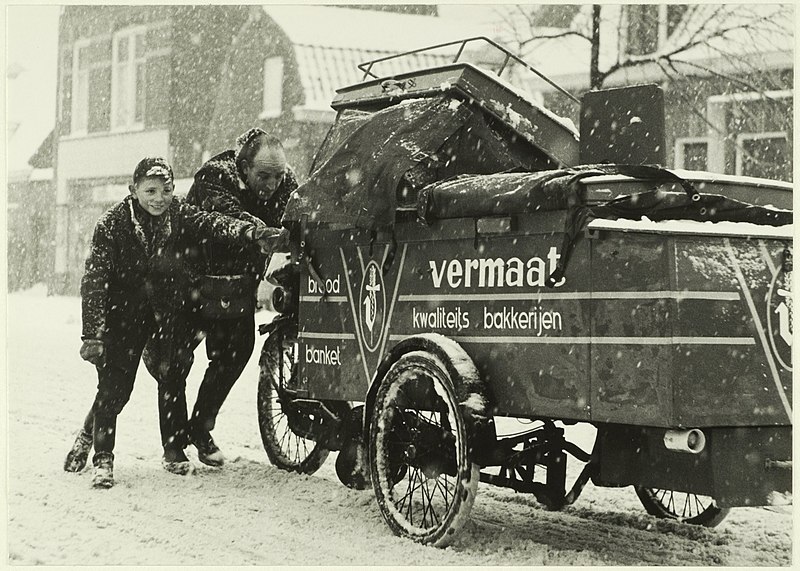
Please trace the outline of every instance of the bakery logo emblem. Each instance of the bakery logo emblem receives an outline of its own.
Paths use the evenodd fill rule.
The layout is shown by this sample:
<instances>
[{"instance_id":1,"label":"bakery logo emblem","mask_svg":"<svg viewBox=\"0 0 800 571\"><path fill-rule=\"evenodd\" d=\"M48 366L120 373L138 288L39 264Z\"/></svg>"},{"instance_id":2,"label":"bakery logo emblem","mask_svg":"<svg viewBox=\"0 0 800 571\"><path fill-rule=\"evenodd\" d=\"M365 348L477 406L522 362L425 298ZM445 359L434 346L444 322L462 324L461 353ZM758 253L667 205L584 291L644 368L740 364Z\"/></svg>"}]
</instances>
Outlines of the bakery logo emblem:
<instances>
[{"instance_id":1,"label":"bakery logo emblem","mask_svg":"<svg viewBox=\"0 0 800 571\"><path fill-rule=\"evenodd\" d=\"M781 367L789 371L792 371L792 303L791 286L792 272L781 269L777 273L772 282L767 297L767 318L770 344L772 351Z\"/></svg>"},{"instance_id":2,"label":"bakery logo emblem","mask_svg":"<svg viewBox=\"0 0 800 571\"><path fill-rule=\"evenodd\" d=\"M368 263L363 274L360 291L359 316L360 326L364 347L370 352L374 352L378 347L382 337L386 305L386 293L381 271L377 263L373 260Z\"/></svg>"}]
</instances>

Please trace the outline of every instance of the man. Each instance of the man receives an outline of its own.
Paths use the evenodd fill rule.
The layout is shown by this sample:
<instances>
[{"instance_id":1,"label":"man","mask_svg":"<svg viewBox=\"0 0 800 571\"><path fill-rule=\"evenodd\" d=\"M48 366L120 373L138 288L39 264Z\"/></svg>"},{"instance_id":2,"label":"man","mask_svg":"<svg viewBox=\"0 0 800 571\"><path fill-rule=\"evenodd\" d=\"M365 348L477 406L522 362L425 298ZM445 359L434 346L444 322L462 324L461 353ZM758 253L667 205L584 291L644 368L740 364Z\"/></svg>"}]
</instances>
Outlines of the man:
<instances>
[{"instance_id":1,"label":"man","mask_svg":"<svg viewBox=\"0 0 800 571\"><path fill-rule=\"evenodd\" d=\"M193 352L204 335L209 362L188 425L189 440L196 447L199 461L211 466L222 466L226 459L211 436L219 410L252 354L255 341L255 301L259 282L263 276L267 259L264 255L244 247L207 243L196 258L196 272L201 276L198 289L199 304L188 319L184 338L175 345L183 348L176 353L172 351L167 364L162 353L159 365L158 347L154 347L152 358L146 358L148 369L159 380L165 376L186 378L193 361ZM281 141L254 127L237 138L237 149L224 151L208 160L195 174L194 182L187 195L187 202L207 211L216 211L247 222L260 222L272 227L278 227L289 196L297 187L295 176L288 166ZM213 295L225 285L233 288L229 294L220 294L220 305L213 299L205 299L206 295ZM167 384L180 386L180 382L171 379ZM284 230L280 241L285 243L287 234Z\"/></svg>"}]
</instances>

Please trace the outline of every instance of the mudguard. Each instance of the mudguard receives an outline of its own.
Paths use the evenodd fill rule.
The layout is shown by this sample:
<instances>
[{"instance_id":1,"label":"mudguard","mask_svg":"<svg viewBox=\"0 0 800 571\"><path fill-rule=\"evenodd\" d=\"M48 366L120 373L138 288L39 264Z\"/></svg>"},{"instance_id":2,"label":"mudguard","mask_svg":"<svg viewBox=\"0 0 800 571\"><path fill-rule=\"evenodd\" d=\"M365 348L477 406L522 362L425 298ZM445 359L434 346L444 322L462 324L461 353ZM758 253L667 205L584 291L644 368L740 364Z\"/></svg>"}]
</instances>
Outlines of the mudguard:
<instances>
[{"instance_id":1,"label":"mudguard","mask_svg":"<svg viewBox=\"0 0 800 571\"><path fill-rule=\"evenodd\" d=\"M460 345L448 337L435 333L427 333L409 337L392 347L377 368L367 392L363 424L363 434L368 434L378 388L392 365L405 354L415 351L425 351L437 357L445 366L452 380L460 409L464 417L468 432L470 452L475 462L480 464L481 454L489 451L496 438L489 387L481 377L473 361Z\"/></svg>"}]
</instances>

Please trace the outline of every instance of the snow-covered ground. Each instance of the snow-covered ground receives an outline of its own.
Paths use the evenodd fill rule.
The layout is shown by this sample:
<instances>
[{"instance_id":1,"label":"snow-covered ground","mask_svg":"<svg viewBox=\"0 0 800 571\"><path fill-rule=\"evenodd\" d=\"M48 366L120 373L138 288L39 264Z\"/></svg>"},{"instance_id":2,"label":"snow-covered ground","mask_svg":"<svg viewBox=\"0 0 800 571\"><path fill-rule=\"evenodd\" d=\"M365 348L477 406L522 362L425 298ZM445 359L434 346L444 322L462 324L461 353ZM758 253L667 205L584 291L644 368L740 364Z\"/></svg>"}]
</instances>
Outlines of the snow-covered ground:
<instances>
[{"instance_id":1,"label":"snow-covered ground","mask_svg":"<svg viewBox=\"0 0 800 571\"><path fill-rule=\"evenodd\" d=\"M108 491L90 488L90 472L69 474L62 471L63 458L94 395L96 377L93 368L79 358L80 299L45 296L40 288L8 296L8 474L7 490L9 563L16 564L82 565L696 565L785 566L792 563L792 517L790 507L734 509L724 523L712 530L653 519L645 513L632 489L597 488L589 484L575 504L560 512L547 512L531 497L481 483L469 523L455 545L441 550L394 537L380 516L371 490L357 491L344 487L335 476L333 453L319 472L308 477L285 473L269 465L261 444L256 421L257 351L221 412L214 437L232 461L220 470L200 465L194 477L177 477L161 469L155 383L142 366L132 398L119 419L115 469L117 485ZM188 386L189 402L193 403L205 362L202 344ZM576 436L585 439L588 431L578 426Z\"/></svg>"}]
</instances>

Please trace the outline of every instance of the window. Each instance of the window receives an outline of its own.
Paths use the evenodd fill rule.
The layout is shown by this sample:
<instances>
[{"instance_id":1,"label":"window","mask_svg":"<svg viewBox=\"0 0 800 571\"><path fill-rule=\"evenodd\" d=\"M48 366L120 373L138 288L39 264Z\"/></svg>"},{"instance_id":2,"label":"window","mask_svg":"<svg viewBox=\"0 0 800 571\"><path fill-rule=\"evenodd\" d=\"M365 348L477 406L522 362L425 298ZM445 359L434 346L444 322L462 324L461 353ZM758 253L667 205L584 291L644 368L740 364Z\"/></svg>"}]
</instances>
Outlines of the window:
<instances>
[{"instance_id":1,"label":"window","mask_svg":"<svg viewBox=\"0 0 800 571\"><path fill-rule=\"evenodd\" d=\"M265 60L264 71L263 100L262 118L276 117L280 116L282 109L283 81L283 59L280 57L270 57Z\"/></svg>"},{"instance_id":2,"label":"window","mask_svg":"<svg viewBox=\"0 0 800 571\"><path fill-rule=\"evenodd\" d=\"M72 98L72 118L71 133L84 134L88 131L88 115L90 62L90 44L89 40L80 40L75 43L73 50L74 56L72 60L73 69Z\"/></svg>"},{"instance_id":3,"label":"window","mask_svg":"<svg viewBox=\"0 0 800 571\"><path fill-rule=\"evenodd\" d=\"M645 55L654 52L658 48L659 32L659 5L631 5L627 6L627 14L628 18L627 27L627 47L626 52L630 55Z\"/></svg>"},{"instance_id":4,"label":"window","mask_svg":"<svg viewBox=\"0 0 800 571\"><path fill-rule=\"evenodd\" d=\"M625 51L629 55L646 55L656 52L667 40L673 33L679 29L684 18L689 11L689 5L647 4L649 5L628 5L626 10L627 14L627 46Z\"/></svg>"},{"instance_id":5,"label":"window","mask_svg":"<svg viewBox=\"0 0 800 571\"><path fill-rule=\"evenodd\" d=\"M769 132L765 133L751 133L738 135L736 141L736 174L741 175L789 181L791 180L792 159L788 146L788 140L785 132Z\"/></svg>"},{"instance_id":6,"label":"window","mask_svg":"<svg viewBox=\"0 0 800 571\"><path fill-rule=\"evenodd\" d=\"M708 171L708 149L709 143L706 138L678 138L675 144L675 167L684 169L704 171Z\"/></svg>"},{"instance_id":7,"label":"window","mask_svg":"<svg viewBox=\"0 0 800 571\"><path fill-rule=\"evenodd\" d=\"M145 108L146 28L139 27L121 31L114 35L112 51L112 95L111 100L112 130L143 128Z\"/></svg>"}]
</instances>

